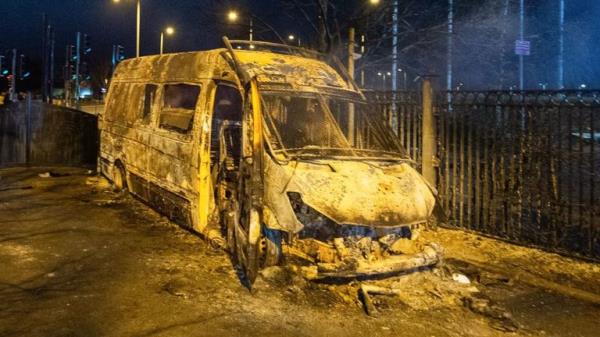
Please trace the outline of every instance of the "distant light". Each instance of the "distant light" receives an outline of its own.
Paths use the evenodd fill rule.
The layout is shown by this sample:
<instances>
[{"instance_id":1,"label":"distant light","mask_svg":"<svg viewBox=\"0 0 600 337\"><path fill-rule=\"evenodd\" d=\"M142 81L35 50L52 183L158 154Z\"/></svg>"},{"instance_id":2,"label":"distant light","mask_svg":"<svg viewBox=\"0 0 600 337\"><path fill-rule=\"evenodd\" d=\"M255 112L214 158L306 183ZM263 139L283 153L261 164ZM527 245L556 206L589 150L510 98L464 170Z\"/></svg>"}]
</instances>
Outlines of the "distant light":
<instances>
[{"instance_id":1,"label":"distant light","mask_svg":"<svg viewBox=\"0 0 600 337\"><path fill-rule=\"evenodd\" d=\"M391 76L391 72L387 72L387 75L390 76Z\"/></svg>"},{"instance_id":2,"label":"distant light","mask_svg":"<svg viewBox=\"0 0 600 337\"><path fill-rule=\"evenodd\" d=\"M6 70L2 71L3 76L4 75L6 75L10 72L7 70Z\"/></svg>"},{"instance_id":3,"label":"distant light","mask_svg":"<svg viewBox=\"0 0 600 337\"><path fill-rule=\"evenodd\" d=\"M241 46L237 46L237 49L242 49L242 47Z\"/></svg>"},{"instance_id":4,"label":"distant light","mask_svg":"<svg viewBox=\"0 0 600 337\"><path fill-rule=\"evenodd\" d=\"M91 88L81 88L80 91L80 98L83 98L92 96L92 92Z\"/></svg>"},{"instance_id":5,"label":"distant light","mask_svg":"<svg viewBox=\"0 0 600 337\"><path fill-rule=\"evenodd\" d=\"M380 72L377 73L378 76L382 76L383 74Z\"/></svg>"},{"instance_id":6,"label":"distant light","mask_svg":"<svg viewBox=\"0 0 600 337\"><path fill-rule=\"evenodd\" d=\"M293 41L295 40L295 36L292 34L291 33L288 37L288 40Z\"/></svg>"},{"instance_id":7,"label":"distant light","mask_svg":"<svg viewBox=\"0 0 600 337\"><path fill-rule=\"evenodd\" d=\"M398 72L402 72L403 70L404 69L400 68L399 67Z\"/></svg>"},{"instance_id":8,"label":"distant light","mask_svg":"<svg viewBox=\"0 0 600 337\"><path fill-rule=\"evenodd\" d=\"M581 84L580 87L580 89L586 89L587 87L587 85L585 84Z\"/></svg>"},{"instance_id":9,"label":"distant light","mask_svg":"<svg viewBox=\"0 0 600 337\"><path fill-rule=\"evenodd\" d=\"M228 12L227 17L230 22L236 22L238 20L239 16L237 12L238 11L232 10Z\"/></svg>"},{"instance_id":10,"label":"distant light","mask_svg":"<svg viewBox=\"0 0 600 337\"><path fill-rule=\"evenodd\" d=\"M121 1L119 0L113 0L114 3L118 3Z\"/></svg>"},{"instance_id":11,"label":"distant light","mask_svg":"<svg viewBox=\"0 0 600 337\"><path fill-rule=\"evenodd\" d=\"M250 46L249 44L249 49L253 49L251 50L255 49L255 45L251 44Z\"/></svg>"},{"instance_id":12,"label":"distant light","mask_svg":"<svg viewBox=\"0 0 600 337\"><path fill-rule=\"evenodd\" d=\"M165 32L167 35L171 35L174 34L175 31L174 28L169 26L169 28L168 26L165 30Z\"/></svg>"},{"instance_id":13,"label":"distant light","mask_svg":"<svg viewBox=\"0 0 600 337\"><path fill-rule=\"evenodd\" d=\"M381 1L379 0L369 0L369 3L372 5L379 5Z\"/></svg>"}]
</instances>

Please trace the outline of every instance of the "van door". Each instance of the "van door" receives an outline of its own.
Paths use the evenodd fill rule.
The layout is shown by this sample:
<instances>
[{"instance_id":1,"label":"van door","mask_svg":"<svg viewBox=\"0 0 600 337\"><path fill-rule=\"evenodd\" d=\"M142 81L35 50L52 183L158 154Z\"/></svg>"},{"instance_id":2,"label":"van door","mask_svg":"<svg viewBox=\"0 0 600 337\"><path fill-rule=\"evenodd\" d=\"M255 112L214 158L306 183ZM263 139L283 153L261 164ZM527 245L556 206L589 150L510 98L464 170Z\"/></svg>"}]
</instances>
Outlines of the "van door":
<instances>
[{"instance_id":1,"label":"van door","mask_svg":"<svg viewBox=\"0 0 600 337\"><path fill-rule=\"evenodd\" d=\"M200 130L202 139L200 143L202 150L200 157L200 188L198 209L200 228L210 240L221 240L221 232L220 223L223 198L219 195L225 193L224 186L232 187L238 183L235 175L241 154L240 150L241 136L242 104L242 98L238 87L232 83L218 82L214 87L211 103L211 112L204 124L211 127L205 131L203 126Z\"/></svg>"},{"instance_id":2,"label":"van door","mask_svg":"<svg viewBox=\"0 0 600 337\"><path fill-rule=\"evenodd\" d=\"M160 98L158 115L156 119L155 131L151 136L149 171L152 175L150 186L150 201L160 212L165 214L178 223L185 226L192 226L191 209L191 202L197 198L197 191L193 189L196 171L193 164L194 142L193 129L196 112L199 107L201 88L199 84L179 83L167 83L162 86L162 94Z\"/></svg>"}]
</instances>

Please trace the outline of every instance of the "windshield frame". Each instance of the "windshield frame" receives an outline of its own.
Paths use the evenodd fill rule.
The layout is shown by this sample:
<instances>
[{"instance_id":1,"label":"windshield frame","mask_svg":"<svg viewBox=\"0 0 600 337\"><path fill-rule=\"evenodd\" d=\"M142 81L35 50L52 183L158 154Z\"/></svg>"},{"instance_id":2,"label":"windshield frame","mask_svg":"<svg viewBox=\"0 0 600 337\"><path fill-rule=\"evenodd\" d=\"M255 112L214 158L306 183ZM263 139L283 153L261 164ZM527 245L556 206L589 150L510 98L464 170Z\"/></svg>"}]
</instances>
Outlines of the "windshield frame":
<instances>
[{"instance_id":1,"label":"windshield frame","mask_svg":"<svg viewBox=\"0 0 600 337\"><path fill-rule=\"evenodd\" d=\"M323 94L312 92L292 92L285 90L266 90L261 92L261 102L263 105L263 122L267 127L263 129L264 137L270 151L275 156L283 154L287 160L318 159L330 158L344 160L358 160L391 161L395 162L402 161L412 161L407 152L402 146L396 136L392 136L393 145L399 150L395 151L389 150L365 149L357 148L348 141L347 137L342 130L338 121L334 116L329 105L326 100L328 98L344 103L350 103L362 105L368 105L367 101L344 95ZM265 96L279 96L283 97L288 96L303 98L316 99L326 116L327 120L333 124L347 148L334 148L322 147L314 145L308 145L304 147L290 149L285 146L280 135L280 131L276 126L265 104ZM374 130L379 130L374 125L375 123L367 113L355 111L364 116L368 126ZM323 153L332 150L341 150L348 151L352 155L336 155ZM279 149L275 149L270 141L273 136L282 147ZM387 153L387 156L376 155L372 156L365 156L364 152L383 153ZM379 127L387 128L386 132L393 134L393 131L387 125L380 125ZM319 154L313 153L302 153L303 149L314 151L320 150Z\"/></svg>"}]
</instances>

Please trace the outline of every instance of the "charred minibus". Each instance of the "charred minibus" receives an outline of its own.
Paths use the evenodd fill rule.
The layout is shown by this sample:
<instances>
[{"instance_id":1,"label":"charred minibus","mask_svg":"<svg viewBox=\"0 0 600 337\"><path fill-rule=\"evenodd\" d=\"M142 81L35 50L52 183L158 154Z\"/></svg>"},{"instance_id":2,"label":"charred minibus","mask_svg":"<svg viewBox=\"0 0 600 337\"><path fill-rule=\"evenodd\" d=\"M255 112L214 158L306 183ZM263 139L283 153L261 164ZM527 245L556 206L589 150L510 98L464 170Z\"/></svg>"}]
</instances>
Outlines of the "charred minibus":
<instances>
[{"instance_id":1,"label":"charred minibus","mask_svg":"<svg viewBox=\"0 0 600 337\"><path fill-rule=\"evenodd\" d=\"M315 277L352 277L386 274L438 263L439 251L429 246L411 253L394 249L398 241L414 238L413 228L429 221L436 202L436 192L411 165L411 161L390 128L372 115L362 93L338 62L327 63L322 55L308 50L263 42L230 41L224 37L225 49L141 57L121 62L114 72L103 113L100 117L101 148L99 164L101 172L119 189L126 189L178 223L228 247L252 284L260 268L281 263L283 255L298 258Z\"/></svg>"}]
</instances>

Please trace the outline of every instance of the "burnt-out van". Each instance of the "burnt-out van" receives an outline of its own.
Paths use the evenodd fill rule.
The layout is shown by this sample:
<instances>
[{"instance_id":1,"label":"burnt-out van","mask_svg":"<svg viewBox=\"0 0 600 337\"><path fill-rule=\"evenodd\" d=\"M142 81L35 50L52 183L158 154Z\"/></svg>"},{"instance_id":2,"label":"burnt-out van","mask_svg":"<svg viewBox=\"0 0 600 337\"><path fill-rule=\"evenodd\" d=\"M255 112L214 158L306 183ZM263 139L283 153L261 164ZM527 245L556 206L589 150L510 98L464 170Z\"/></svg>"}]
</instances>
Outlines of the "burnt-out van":
<instances>
[{"instance_id":1,"label":"burnt-out van","mask_svg":"<svg viewBox=\"0 0 600 337\"><path fill-rule=\"evenodd\" d=\"M263 42L230 41L224 38L226 49L148 56L123 61L117 67L112 78L104 112L100 118L101 148L99 164L101 172L120 189L126 189L178 223L228 247L252 284L260 268L281 263L283 256L292 256L304 262L311 277L352 277L387 274L437 263L439 251L433 246L411 252L400 249L402 241L414 239L414 228L429 221L435 205L435 192L412 166L412 162L389 127L372 113L363 95L338 62L327 62L324 56L308 50Z\"/></svg>"}]
</instances>

